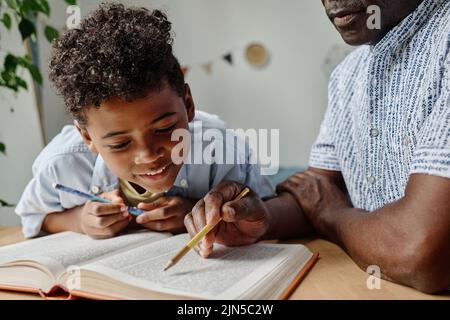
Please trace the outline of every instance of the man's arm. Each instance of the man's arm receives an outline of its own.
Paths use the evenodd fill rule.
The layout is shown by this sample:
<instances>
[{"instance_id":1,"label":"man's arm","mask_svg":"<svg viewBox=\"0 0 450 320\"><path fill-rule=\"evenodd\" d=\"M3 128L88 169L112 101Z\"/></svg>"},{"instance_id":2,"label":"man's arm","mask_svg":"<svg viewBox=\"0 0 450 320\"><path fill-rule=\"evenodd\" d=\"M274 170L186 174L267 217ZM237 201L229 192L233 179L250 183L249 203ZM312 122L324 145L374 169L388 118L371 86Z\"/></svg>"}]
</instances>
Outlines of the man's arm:
<instances>
[{"instance_id":1,"label":"man's arm","mask_svg":"<svg viewBox=\"0 0 450 320\"><path fill-rule=\"evenodd\" d=\"M329 171L310 168L304 173L295 175L279 186L279 190L290 191L297 199L305 214L316 230L344 248L360 267L365 270L369 265L376 265L380 267L383 277L389 280L404 284L425 292L433 293L447 290L450 286L450 179L418 174L410 176L404 198L370 213L360 209L353 208L347 201L346 196L338 186L335 174Z\"/></svg>"}]
</instances>

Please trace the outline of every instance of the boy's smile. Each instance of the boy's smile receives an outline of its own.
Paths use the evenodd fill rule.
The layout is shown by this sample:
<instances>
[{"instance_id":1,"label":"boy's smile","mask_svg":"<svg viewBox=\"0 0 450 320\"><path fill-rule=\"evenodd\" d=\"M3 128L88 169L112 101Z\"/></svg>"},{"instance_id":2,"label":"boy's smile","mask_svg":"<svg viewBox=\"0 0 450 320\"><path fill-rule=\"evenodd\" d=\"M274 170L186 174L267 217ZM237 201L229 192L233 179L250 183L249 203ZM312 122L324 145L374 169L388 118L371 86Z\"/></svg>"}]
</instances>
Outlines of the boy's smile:
<instances>
[{"instance_id":1,"label":"boy's smile","mask_svg":"<svg viewBox=\"0 0 450 320\"><path fill-rule=\"evenodd\" d=\"M172 149L180 142L171 140L171 133L177 129L188 129L188 123L193 120L195 112L194 106L188 85L186 85L185 96L181 98L169 85L165 85L159 90L152 90L146 97L130 102L117 98L111 99L102 103L99 108L91 107L85 112L87 123L85 129L77 126L85 142L92 152L100 154L113 174L120 178L133 183L153 193L168 191L173 185L182 165L175 165L171 159Z\"/></svg>"}]
</instances>

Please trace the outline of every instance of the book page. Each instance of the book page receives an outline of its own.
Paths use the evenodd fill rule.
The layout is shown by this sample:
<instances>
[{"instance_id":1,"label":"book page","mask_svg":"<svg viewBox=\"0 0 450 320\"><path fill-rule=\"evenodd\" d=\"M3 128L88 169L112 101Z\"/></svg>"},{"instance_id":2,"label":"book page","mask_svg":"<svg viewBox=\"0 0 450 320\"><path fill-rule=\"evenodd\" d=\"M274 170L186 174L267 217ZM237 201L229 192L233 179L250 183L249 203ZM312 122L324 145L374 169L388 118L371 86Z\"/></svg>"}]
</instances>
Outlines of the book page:
<instances>
[{"instance_id":1,"label":"book page","mask_svg":"<svg viewBox=\"0 0 450 320\"><path fill-rule=\"evenodd\" d=\"M152 232L147 231L129 234L125 234L111 239L97 240L90 238L89 236L72 232L65 232L27 241L20 243L3 247L0 247L0 265L20 260L35 261L46 265L55 276L70 266L78 266L103 256L108 255L123 249L132 247L143 243L155 241L168 237L168 234Z\"/></svg>"},{"instance_id":2,"label":"book page","mask_svg":"<svg viewBox=\"0 0 450 320\"><path fill-rule=\"evenodd\" d=\"M299 245L272 245L260 244L244 247L228 247L217 245L212 255L209 259L200 258L193 249L186 255L173 267L166 271L162 271L167 263L190 238L185 234L135 248L114 256L99 260L82 268L104 274L110 277L144 289L183 296L188 296L200 298L234 298L244 293L277 267L291 255L294 247L298 249Z\"/></svg>"}]
</instances>

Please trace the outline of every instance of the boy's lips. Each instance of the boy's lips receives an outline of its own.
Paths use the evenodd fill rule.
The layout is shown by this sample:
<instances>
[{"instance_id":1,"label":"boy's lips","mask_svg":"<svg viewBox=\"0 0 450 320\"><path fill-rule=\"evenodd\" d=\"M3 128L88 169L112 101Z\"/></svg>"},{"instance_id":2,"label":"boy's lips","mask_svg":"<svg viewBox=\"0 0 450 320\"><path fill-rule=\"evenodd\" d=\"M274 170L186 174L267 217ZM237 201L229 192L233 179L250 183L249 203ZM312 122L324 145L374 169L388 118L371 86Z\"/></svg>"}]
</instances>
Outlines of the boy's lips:
<instances>
[{"instance_id":1,"label":"boy's lips","mask_svg":"<svg viewBox=\"0 0 450 320\"><path fill-rule=\"evenodd\" d=\"M158 180L162 178L167 174L168 170L172 165L172 163L171 163L157 169L151 170L150 170L147 172L140 174L138 174L139 177L146 180L146 181L150 180L153 181Z\"/></svg>"}]
</instances>

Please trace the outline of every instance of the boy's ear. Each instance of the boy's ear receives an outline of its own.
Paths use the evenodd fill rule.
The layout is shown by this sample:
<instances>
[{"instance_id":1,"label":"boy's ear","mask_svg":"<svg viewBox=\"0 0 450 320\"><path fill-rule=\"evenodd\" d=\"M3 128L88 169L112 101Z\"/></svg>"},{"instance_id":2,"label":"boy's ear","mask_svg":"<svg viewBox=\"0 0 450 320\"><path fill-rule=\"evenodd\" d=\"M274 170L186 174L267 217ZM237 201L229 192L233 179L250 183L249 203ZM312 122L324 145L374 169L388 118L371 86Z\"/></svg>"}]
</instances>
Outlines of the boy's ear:
<instances>
[{"instance_id":1,"label":"boy's ear","mask_svg":"<svg viewBox=\"0 0 450 320\"><path fill-rule=\"evenodd\" d=\"M83 140L89 149L92 153L97 154L98 152L88 132L84 126L81 126L77 120L74 120L74 124L76 128L80 134Z\"/></svg>"},{"instance_id":2,"label":"boy's ear","mask_svg":"<svg viewBox=\"0 0 450 320\"><path fill-rule=\"evenodd\" d=\"M185 84L185 88L184 101L188 117L188 121L190 122L194 120L195 114L195 106L191 92L190 88L188 84Z\"/></svg>"}]
</instances>

